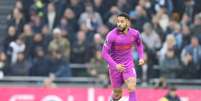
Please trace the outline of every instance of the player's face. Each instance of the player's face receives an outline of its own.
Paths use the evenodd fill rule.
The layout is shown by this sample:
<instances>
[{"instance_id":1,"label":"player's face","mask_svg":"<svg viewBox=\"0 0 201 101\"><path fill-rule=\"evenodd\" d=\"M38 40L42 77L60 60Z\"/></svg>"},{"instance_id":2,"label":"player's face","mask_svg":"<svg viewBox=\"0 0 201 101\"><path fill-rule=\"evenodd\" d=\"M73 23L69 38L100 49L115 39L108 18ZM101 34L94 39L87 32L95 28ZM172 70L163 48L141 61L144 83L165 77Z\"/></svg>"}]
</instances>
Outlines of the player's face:
<instances>
[{"instance_id":1,"label":"player's face","mask_svg":"<svg viewBox=\"0 0 201 101\"><path fill-rule=\"evenodd\" d=\"M126 28L127 30L128 24L128 19L127 19L124 17L119 16L118 18L117 16L117 28L121 31L123 32Z\"/></svg>"}]
</instances>

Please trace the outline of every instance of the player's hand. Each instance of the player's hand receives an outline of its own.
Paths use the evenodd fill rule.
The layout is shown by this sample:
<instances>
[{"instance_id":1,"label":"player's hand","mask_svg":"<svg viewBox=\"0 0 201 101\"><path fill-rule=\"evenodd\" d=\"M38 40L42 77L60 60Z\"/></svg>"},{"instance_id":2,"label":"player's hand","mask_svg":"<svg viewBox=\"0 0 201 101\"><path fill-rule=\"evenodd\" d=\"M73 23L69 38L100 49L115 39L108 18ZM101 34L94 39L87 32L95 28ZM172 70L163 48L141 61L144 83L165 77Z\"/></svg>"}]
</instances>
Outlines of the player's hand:
<instances>
[{"instance_id":1,"label":"player's hand","mask_svg":"<svg viewBox=\"0 0 201 101\"><path fill-rule=\"evenodd\" d=\"M140 59L139 61L139 65L142 65L140 66L144 65L145 62L144 59Z\"/></svg>"},{"instance_id":2,"label":"player's hand","mask_svg":"<svg viewBox=\"0 0 201 101\"><path fill-rule=\"evenodd\" d=\"M117 63L116 68L119 72L123 72L125 69L124 65L120 64L118 64Z\"/></svg>"}]
</instances>

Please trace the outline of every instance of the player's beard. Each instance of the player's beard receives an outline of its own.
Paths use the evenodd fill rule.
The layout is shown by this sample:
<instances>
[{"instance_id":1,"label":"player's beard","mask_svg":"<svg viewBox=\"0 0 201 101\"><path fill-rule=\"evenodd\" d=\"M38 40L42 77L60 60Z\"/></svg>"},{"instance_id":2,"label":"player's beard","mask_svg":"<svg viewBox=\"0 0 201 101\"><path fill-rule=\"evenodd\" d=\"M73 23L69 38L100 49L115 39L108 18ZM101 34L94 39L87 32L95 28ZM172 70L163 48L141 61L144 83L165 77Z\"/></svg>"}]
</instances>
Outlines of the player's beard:
<instances>
[{"instance_id":1,"label":"player's beard","mask_svg":"<svg viewBox=\"0 0 201 101\"><path fill-rule=\"evenodd\" d=\"M126 24L125 26L117 25L117 27L120 32L124 32L127 28Z\"/></svg>"}]
</instances>

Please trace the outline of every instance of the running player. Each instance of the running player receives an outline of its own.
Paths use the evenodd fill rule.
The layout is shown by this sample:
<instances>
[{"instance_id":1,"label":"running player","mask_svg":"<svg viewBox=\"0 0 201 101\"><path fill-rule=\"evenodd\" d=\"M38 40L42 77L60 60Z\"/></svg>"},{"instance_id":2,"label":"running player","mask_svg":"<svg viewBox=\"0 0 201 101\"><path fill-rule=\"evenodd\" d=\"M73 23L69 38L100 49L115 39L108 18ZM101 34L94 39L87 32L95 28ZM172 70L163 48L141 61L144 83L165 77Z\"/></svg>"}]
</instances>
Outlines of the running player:
<instances>
[{"instance_id":1,"label":"running player","mask_svg":"<svg viewBox=\"0 0 201 101\"><path fill-rule=\"evenodd\" d=\"M102 56L106 61L109 65L109 72L111 84L113 89L113 93L111 99L111 101L118 101L122 96L122 85L125 83L129 92L129 101L137 101L136 99L136 95L135 91L136 87L136 72L134 67L135 67L133 60L132 53L132 45L133 47L134 45L137 50L139 58L139 65L143 65L144 64L143 53L143 45L141 40L139 31L135 29L130 27L130 20L128 15L124 13L123 13L117 16L117 27L113 29L107 34L105 42L103 46L102 52Z\"/></svg>"}]
</instances>

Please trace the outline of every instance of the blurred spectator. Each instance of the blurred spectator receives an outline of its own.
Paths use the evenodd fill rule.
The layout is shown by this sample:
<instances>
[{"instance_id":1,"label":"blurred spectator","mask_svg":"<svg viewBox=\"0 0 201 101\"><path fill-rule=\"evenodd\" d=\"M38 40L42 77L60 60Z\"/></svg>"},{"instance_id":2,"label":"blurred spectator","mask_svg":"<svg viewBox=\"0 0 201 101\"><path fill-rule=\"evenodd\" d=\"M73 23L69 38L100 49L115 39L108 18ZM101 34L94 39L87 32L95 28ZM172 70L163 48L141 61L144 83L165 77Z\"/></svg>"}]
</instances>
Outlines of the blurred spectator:
<instances>
[{"instance_id":1,"label":"blurred spectator","mask_svg":"<svg viewBox=\"0 0 201 101\"><path fill-rule=\"evenodd\" d=\"M161 45L161 40L159 36L154 29L153 29L151 24L149 23L145 23L143 27L142 38L142 40L146 49L148 56L148 57L152 57L152 59L150 61L151 65L154 64L156 64L158 60L156 54L157 56L156 52L160 49Z\"/></svg>"},{"instance_id":2,"label":"blurred spectator","mask_svg":"<svg viewBox=\"0 0 201 101\"><path fill-rule=\"evenodd\" d=\"M35 0L27 0L29 1L25 0L20 0L22 3L23 7L23 11L24 17L27 23L28 22L30 21L30 13L31 15L30 11L32 10L30 10L32 6L32 3L33 5Z\"/></svg>"},{"instance_id":3,"label":"blurred spectator","mask_svg":"<svg viewBox=\"0 0 201 101\"><path fill-rule=\"evenodd\" d=\"M179 24L177 23L174 27L174 31L172 33L175 37L176 44L176 48L179 50L180 50L182 45L182 40L183 42L182 37L181 28Z\"/></svg>"},{"instance_id":4,"label":"blurred spectator","mask_svg":"<svg viewBox=\"0 0 201 101\"><path fill-rule=\"evenodd\" d=\"M142 39L145 44L145 46L149 49L147 50L154 51L154 52L161 47L161 40L159 36L154 29L153 29L151 24L149 23L145 23L143 27L142 38Z\"/></svg>"},{"instance_id":5,"label":"blurred spectator","mask_svg":"<svg viewBox=\"0 0 201 101\"><path fill-rule=\"evenodd\" d=\"M73 63L84 63L88 62L87 55L89 54L86 54L87 50L86 35L86 33L82 31L80 31L77 33L76 42L75 40L73 44L72 42L71 53L71 60L69 60Z\"/></svg>"},{"instance_id":6,"label":"blurred spectator","mask_svg":"<svg viewBox=\"0 0 201 101\"><path fill-rule=\"evenodd\" d=\"M48 70L49 74L52 73L57 77L66 77L71 76L71 70L68 64L65 59L64 57L63 59L62 53L58 50L54 51L54 50L50 52L51 56L50 57L50 62L48 67L50 68Z\"/></svg>"},{"instance_id":7,"label":"blurred spectator","mask_svg":"<svg viewBox=\"0 0 201 101\"><path fill-rule=\"evenodd\" d=\"M178 77L179 72L181 68L180 67L179 60L176 56L176 53L174 49L168 49L166 53L165 52L165 56L164 59L160 61L160 72L161 76L162 76L169 79L170 78L174 79L174 78Z\"/></svg>"},{"instance_id":8,"label":"blurred spectator","mask_svg":"<svg viewBox=\"0 0 201 101\"><path fill-rule=\"evenodd\" d=\"M103 23L102 18L98 12L94 11L94 9L92 5L91 4L87 4L89 5L86 5L85 10L85 12L81 13L81 15L79 19L79 24L84 23L87 27L88 29L92 31L96 31L98 27L100 27Z\"/></svg>"},{"instance_id":9,"label":"blurred spectator","mask_svg":"<svg viewBox=\"0 0 201 101\"><path fill-rule=\"evenodd\" d=\"M25 58L25 54L22 52L18 52L17 54L17 58L15 63L11 64L9 68L9 75L18 76L28 76L30 65L30 64Z\"/></svg>"},{"instance_id":10,"label":"blurred spectator","mask_svg":"<svg viewBox=\"0 0 201 101\"><path fill-rule=\"evenodd\" d=\"M167 95L166 95L162 98L158 101L181 101L180 97L176 94L176 90L177 91L175 87L172 87L168 89L168 91Z\"/></svg>"},{"instance_id":11,"label":"blurred spectator","mask_svg":"<svg viewBox=\"0 0 201 101\"><path fill-rule=\"evenodd\" d=\"M139 3L138 4L143 7L146 11L147 12L147 16L150 18L152 18L152 15L153 17L155 10L154 12L153 6L153 2L155 1L149 0L139 0ZM135 7L134 5L133 8Z\"/></svg>"},{"instance_id":12,"label":"blurred spectator","mask_svg":"<svg viewBox=\"0 0 201 101\"><path fill-rule=\"evenodd\" d=\"M33 0L34 2L31 7L30 10L30 15L33 16L33 15L36 16L40 16L40 17L44 16L44 12L45 4L41 1L43 0Z\"/></svg>"},{"instance_id":13,"label":"blurred spectator","mask_svg":"<svg viewBox=\"0 0 201 101\"><path fill-rule=\"evenodd\" d=\"M6 73L7 75L8 69L7 56L6 55L3 51L0 51L0 74L2 78Z\"/></svg>"},{"instance_id":14,"label":"blurred spectator","mask_svg":"<svg viewBox=\"0 0 201 101\"><path fill-rule=\"evenodd\" d=\"M131 19L131 26L134 26L134 28L138 29L141 33L143 29L144 28L142 28L145 23L149 21L149 19L145 10L141 5L138 5L134 8L136 9L131 11L130 10L129 15Z\"/></svg>"},{"instance_id":15,"label":"blurred spectator","mask_svg":"<svg viewBox=\"0 0 201 101\"><path fill-rule=\"evenodd\" d=\"M94 11L98 12L101 16L104 16L104 14L107 10L108 9L106 5L105 4L106 1L102 0L94 0L92 1L94 6Z\"/></svg>"},{"instance_id":16,"label":"blurred spectator","mask_svg":"<svg viewBox=\"0 0 201 101\"><path fill-rule=\"evenodd\" d=\"M164 89L168 88L168 84L166 78L162 76L159 78L159 81L157 81L155 87L158 88Z\"/></svg>"},{"instance_id":17,"label":"blurred spectator","mask_svg":"<svg viewBox=\"0 0 201 101\"><path fill-rule=\"evenodd\" d=\"M181 49L182 49L190 43L191 38L191 34L189 26L185 25L182 26L182 32L181 30L182 34L182 45Z\"/></svg>"},{"instance_id":18,"label":"blurred spectator","mask_svg":"<svg viewBox=\"0 0 201 101\"><path fill-rule=\"evenodd\" d=\"M14 8L11 16L8 22L8 25L11 26L15 26L17 34L17 35L21 34L21 33L23 29L24 23L25 25L25 20L21 11L17 8L15 8L15 10Z\"/></svg>"},{"instance_id":19,"label":"blurred spectator","mask_svg":"<svg viewBox=\"0 0 201 101\"><path fill-rule=\"evenodd\" d=\"M45 25L44 27L43 25L42 32L41 33L44 39L44 43L47 47L48 45L52 39L53 35L52 36L52 31L51 31L47 28L49 27ZM47 49L46 48L46 50L47 50Z\"/></svg>"},{"instance_id":20,"label":"blurred spectator","mask_svg":"<svg viewBox=\"0 0 201 101\"><path fill-rule=\"evenodd\" d=\"M91 33L92 31L90 31L90 29L86 25L85 23L81 23L81 24L79 24L79 30L78 31L80 30L86 33ZM75 34L75 35L77 35ZM77 32L77 31L76 31ZM76 36L75 37L76 37ZM75 40L75 39L74 39Z\"/></svg>"},{"instance_id":21,"label":"blurred spectator","mask_svg":"<svg viewBox=\"0 0 201 101\"><path fill-rule=\"evenodd\" d=\"M101 50L102 48L103 43L103 39L101 35L99 33L95 33L97 34L94 34L93 42L94 40L93 45L94 43L93 47L94 45L93 49L97 50Z\"/></svg>"},{"instance_id":22,"label":"blurred spectator","mask_svg":"<svg viewBox=\"0 0 201 101\"><path fill-rule=\"evenodd\" d=\"M25 24L23 30L22 36L24 37L26 46L26 53L25 51L26 56L30 55L29 52L30 54L32 43L32 38L34 33L33 32L30 24Z\"/></svg>"},{"instance_id":23,"label":"blurred spectator","mask_svg":"<svg viewBox=\"0 0 201 101\"><path fill-rule=\"evenodd\" d=\"M81 0L67 0L65 1L70 1L66 3L70 5L66 5L66 8L69 7L75 12L76 19L78 19L80 16L83 11L84 13L84 7L85 9L84 2Z\"/></svg>"},{"instance_id":24,"label":"blurred spectator","mask_svg":"<svg viewBox=\"0 0 201 101\"><path fill-rule=\"evenodd\" d=\"M196 15L195 16L195 17L193 25L191 29L191 31L192 35L196 36L200 39L199 40L201 44L201 13L200 13Z\"/></svg>"},{"instance_id":25,"label":"blurred spectator","mask_svg":"<svg viewBox=\"0 0 201 101\"><path fill-rule=\"evenodd\" d=\"M130 6L128 2L127 4L128 0L117 0L117 3L116 4L119 9L123 12L124 12L128 13L130 9Z\"/></svg>"},{"instance_id":26,"label":"blurred spectator","mask_svg":"<svg viewBox=\"0 0 201 101\"><path fill-rule=\"evenodd\" d=\"M26 44L25 44L23 36L19 36L15 41L10 42L9 47L10 47L11 59L11 63L13 64L17 62L17 57L18 53L25 52L26 46Z\"/></svg>"},{"instance_id":27,"label":"blurred spectator","mask_svg":"<svg viewBox=\"0 0 201 101\"><path fill-rule=\"evenodd\" d=\"M32 28L30 24L25 24L23 28L23 32L24 36L29 37L31 37L33 34Z\"/></svg>"},{"instance_id":28,"label":"blurred spectator","mask_svg":"<svg viewBox=\"0 0 201 101\"><path fill-rule=\"evenodd\" d=\"M47 25L44 25L42 29L42 31L41 31L44 36L52 36L52 31L50 31Z\"/></svg>"},{"instance_id":29,"label":"blurred spectator","mask_svg":"<svg viewBox=\"0 0 201 101\"><path fill-rule=\"evenodd\" d=\"M7 33L4 40L3 41L3 47L2 47L6 53L6 54L10 54L8 53L9 47L10 42L15 41L17 38L16 32L16 28L13 26L9 26L8 29Z\"/></svg>"},{"instance_id":30,"label":"blurred spectator","mask_svg":"<svg viewBox=\"0 0 201 101\"><path fill-rule=\"evenodd\" d=\"M199 41L197 37L192 37L191 40L191 44L190 44L185 47L184 48L182 51L181 55L181 59L184 65L185 73L184 71L185 75L183 75L187 78L200 78L201 66L200 59L201 61L201 44L200 46Z\"/></svg>"},{"instance_id":31,"label":"blurred spectator","mask_svg":"<svg viewBox=\"0 0 201 101\"><path fill-rule=\"evenodd\" d=\"M156 15L156 19L157 19L160 26L163 30L163 32L166 32L167 30L167 28L169 24L169 18L167 13L166 8L163 8L163 7L158 11L157 11Z\"/></svg>"},{"instance_id":32,"label":"blurred spectator","mask_svg":"<svg viewBox=\"0 0 201 101\"><path fill-rule=\"evenodd\" d=\"M166 27L166 31L165 29L163 34L164 38L168 37L167 36L167 35L172 34L175 30L179 30L180 28L180 26L178 26L178 22L174 19L173 18L169 19L169 21Z\"/></svg>"},{"instance_id":33,"label":"blurred spectator","mask_svg":"<svg viewBox=\"0 0 201 101\"><path fill-rule=\"evenodd\" d=\"M182 18L180 22L181 22L181 26L188 25L188 26L192 24L192 19L190 17L192 16L188 16L185 12L185 14L183 14Z\"/></svg>"},{"instance_id":34,"label":"blurred spectator","mask_svg":"<svg viewBox=\"0 0 201 101\"><path fill-rule=\"evenodd\" d=\"M57 13L58 13L56 10L54 3L49 3L47 6L47 13L44 14L44 16L45 24L49 27L47 28L51 31L57 26L59 22L59 18Z\"/></svg>"},{"instance_id":35,"label":"blurred spectator","mask_svg":"<svg viewBox=\"0 0 201 101\"><path fill-rule=\"evenodd\" d=\"M98 52L98 49L95 53L94 59L93 57L90 61L90 67L88 69L89 74L93 77L97 77L95 78L99 79L100 82L99 83L104 86L106 87L108 84L107 68L107 64L105 62L101 57L101 51L99 50Z\"/></svg>"},{"instance_id":36,"label":"blurred spectator","mask_svg":"<svg viewBox=\"0 0 201 101\"><path fill-rule=\"evenodd\" d=\"M80 30L79 28L78 32L81 31L85 33L86 35L85 34L86 39L85 39L87 43L87 44L91 42L92 40L93 42L93 37L96 31L93 31L88 28L85 23L81 23L83 24L80 24ZM72 40L77 40L76 37L77 39L77 35L75 32L75 38ZM74 43L73 41L72 43Z\"/></svg>"},{"instance_id":37,"label":"blurred spectator","mask_svg":"<svg viewBox=\"0 0 201 101\"><path fill-rule=\"evenodd\" d=\"M48 76L49 74L48 70L51 65L50 64L49 60L46 55L48 54L46 53L45 53L44 49L41 47L36 47L36 51L35 58L33 60L32 65L29 71L30 75L33 76Z\"/></svg>"},{"instance_id":38,"label":"blurred spectator","mask_svg":"<svg viewBox=\"0 0 201 101\"><path fill-rule=\"evenodd\" d=\"M162 8L164 7L167 8L168 15L171 15L173 11L173 1L175 0L155 0L156 3L155 3L154 7L157 12Z\"/></svg>"},{"instance_id":39,"label":"blurred spectator","mask_svg":"<svg viewBox=\"0 0 201 101\"><path fill-rule=\"evenodd\" d=\"M94 57L96 53L94 52L101 50L102 49L103 41L104 41L101 35L99 34L101 33L98 33L94 34L93 38L93 42L88 44L90 45L89 46L90 50L87 51L87 54L89 54L89 57Z\"/></svg>"},{"instance_id":40,"label":"blurred spectator","mask_svg":"<svg viewBox=\"0 0 201 101\"><path fill-rule=\"evenodd\" d=\"M157 32L160 37L162 43L163 42L164 42L165 39L164 32L161 26L160 26L158 17L154 15L152 18L152 22L151 20L152 24L152 26L155 31L156 31L156 34Z\"/></svg>"},{"instance_id":41,"label":"blurred spectator","mask_svg":"<svg viewBox=\"0 0 201 101\"><path fill-rule=\"evenodd\" d=\"M99 27L97 31L99 34L100 32L100 35L104 38L109 31L109 28L105 25L103 25Z\"/></svg>"},{"instance_id":42,"label":"blurred spectator","mask_svg":"<svg viewBox=\"0 0 201 101\"><path fill-rule=\"evenodd\" d=\"M20 9L18 10L23 11L25 9L23 9L23 5L21 1L22 0L16 0L15 4L15 8ZM21 12L23 13L25 12Z\"/></svg>"},{"instance_id":43,"label":"blurred spectator","mask_svg":"<svg viewBox=\"0 0 201 101\"><path fill-rule=\"evenodd\" d=\"M178 20L182 18L181 17L185 11L185 0L172 0L173 5L174 7L173 11L172 16L176 16L175 15L178 17L177 21L180 21ZM167 1L168 1L169 0L167 0Z\"/></svg>"},{"instance_id":44,"label":"blurred spectator","mask_svg":"<svg viewBox=\"0 0 201 101\"><path fill-rule=\"evenodd\" d=\"M44 23L44 21L42 21L42 17L33 15L31 17L31 23L30 23L32 27L34 33L40 33L43 27Z\"/></svg>"},{"instance_id":45,"label":"blurred spectator","mask_svg":"<svg viewBox=\"0 0 201 101\"><path fill-rule=\"evenodd\" d=\"M30 48L28 52L29 57L28 55L29 59L31 59L32 62L33 57L34 59L36 55L36 51L37 47L42 47L45 51L46 53L47 51L48 44L45 44L45 40L41 33L37 33L33 36L30 46L26 46Z\"/></svg>"},{"instance_id":46,"label":"blurred spectator","mask_svg":"<svg viewBox=\"0 0 201 101\"><path fill-rule=\"evenodd\" d=\"M200 8L201 2L200 0L192 0L194 1L194 5L193 16L194 16L199 13L201 12L201 6Z\"/></svg>"},{"instance_id":47,"label":"blurred spectator","mask_svg":"<svg viewBox=\"0 0 201 101\"><path fill-rule=\"evenodd\" d=\"M121 13L120 9L116 6L112 6L108 12L107 11L104 17L103 18L105 24L106 22L106 24L109 28L110 29L114 28L116 25L116 19L117 15Z\"/></svg>"},{"instance_id":48,"label":"blurred spectator","mask_svg":"<svg viewBox=\"0 0 201 101\"><path fill-rule=\"evenodd\" d=\"M184 12L187 16L192 17L193 17L194 5L195 1L194 3L194 0L185 0L185 12ZM192 18L190 18L190 21L192 21Z\"/></svg>"},{"instance_id":49,"label":"blurred spectator","mask_svg":"<svg viewBox=\"0 0 201 101\"><path fill-rule=\"evenodd\" d=\"M159 60L162 61L164 60L165 56L169 49L173 49L174 51L176 42L174 35L170 34L166 37L166 40L163 45L161 49L160 50L158 56L159 54Z\"/></svg>"},{"instance_id":50,"label":"blurred spectator","mask_svg":"<svg viewBox=\"0 0 201 101\"><path fill-rule=\"evenodd\" d=\"M68 39L63 37L62 34L61 29L57 28L56 27L53 31L53 38L50 42L48 48L49 52L56 51L60 51L62 55L66 62L68 62L70 58L70 51L71 47Z\"/></svg>"},{"instance_id":51,"label":"blurred spectator","mask_svg":"<svg viewBox=\"0 0 201 101\"><path fill-rule=\"evenodd\" d=\"M68 8L65 10L64 16L66 19L69 25L68 28L67 28L69 32L76 32L78 29L77 20L75 14L75 13L72 9Z\"/></svg>"},{"instance_id":52,"label":"blurred spectator","mask_svg":"<svg viewBox=\"0 0 201 101\"><path fill-rule=\"evenodd\" d=\"M56 78L54 74L50 74L48 78L43 81L43 86L46 88L55 88L56 86L56 84L54 82L55 78Z\"/></svg>"},{"instance_id":53,"label":"blurred spectator","mask_svg":"<svg viewBox=\"0 0 201 101\"><path fill-rule=\"evenodd\" d=\"M70 41L74 39L75 37L75 35L74 35L79 28L78 27L77 20L75 16L75 12L72 12L74 11L70 8L67 8L64 13L63 17L61 18L59 26L60 28L68 33L69 33L68 36L68 37Z\"/></svg>"}]
</instances>

